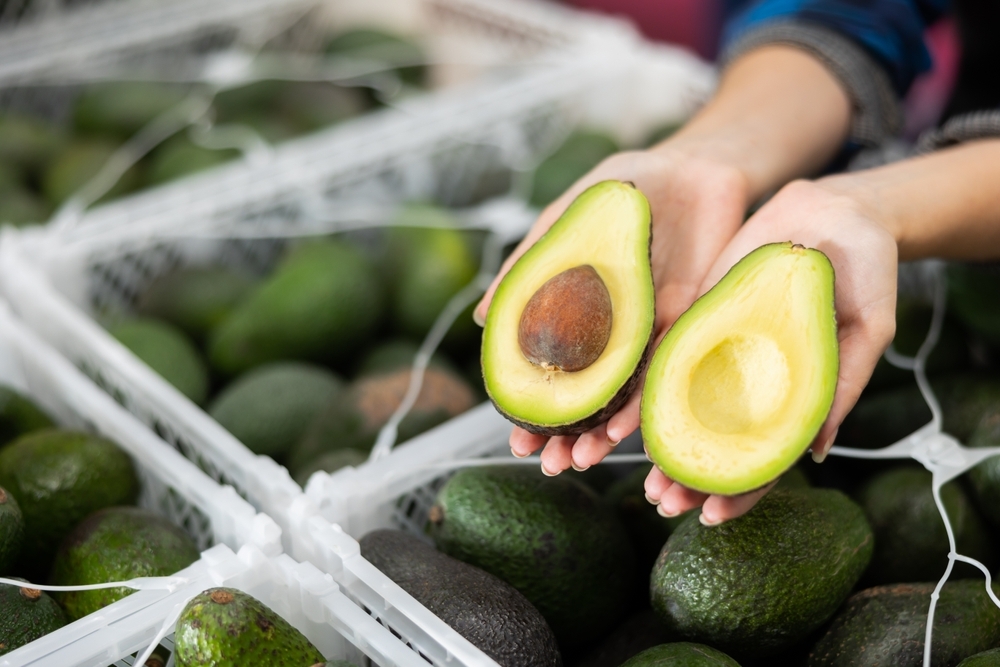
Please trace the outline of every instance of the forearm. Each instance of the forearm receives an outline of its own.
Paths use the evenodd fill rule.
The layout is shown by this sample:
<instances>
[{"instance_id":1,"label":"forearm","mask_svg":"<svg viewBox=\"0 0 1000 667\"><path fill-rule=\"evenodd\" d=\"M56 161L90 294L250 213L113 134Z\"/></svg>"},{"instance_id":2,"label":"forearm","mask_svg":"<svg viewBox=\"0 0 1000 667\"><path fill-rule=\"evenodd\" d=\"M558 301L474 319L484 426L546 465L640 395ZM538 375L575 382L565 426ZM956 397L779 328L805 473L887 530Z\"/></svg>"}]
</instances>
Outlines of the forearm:
<instances>
[{"instance_id":1,"label":"forearm","mask_svg":"<svg viewBox=\"0 0 1000 667\"><path fill-rule=\"evenodd\" d=\"M1000 259L1000 139L983 139L876 169L821 179L821 184L837 193L847 195L857 202L873 220L883 225L896 239L901 260L935 257L969 260Z\"/></svg>"},{"instance_id":2,"label":"forearm","mask_svg":"<svg viewBox=\"0 0 1000 667\"><path fill-rule=\"evenodd\" d=\"M843 144L850 128L851 104L848 96L834 76L814 57L796 48L784 46L769 46L757 49L736 60L727 68L715 97L683 128L654 150L676 150L691 156L720 162L736 169L746 181L747 207L767 193L796 178L813 174L829 162Z\"/></svg>"}]
</instances>

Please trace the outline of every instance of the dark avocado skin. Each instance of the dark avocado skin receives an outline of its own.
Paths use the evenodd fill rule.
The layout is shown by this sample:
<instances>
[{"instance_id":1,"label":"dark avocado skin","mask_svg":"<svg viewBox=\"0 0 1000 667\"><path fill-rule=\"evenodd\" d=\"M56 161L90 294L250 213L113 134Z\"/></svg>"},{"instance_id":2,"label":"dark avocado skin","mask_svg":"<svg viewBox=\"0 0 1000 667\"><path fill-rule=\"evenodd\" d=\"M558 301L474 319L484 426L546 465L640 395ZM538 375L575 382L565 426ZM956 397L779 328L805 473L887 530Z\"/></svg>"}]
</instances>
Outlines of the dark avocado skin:
<instances>
[{"instance_id":1,"label":"dark avocado skin","mask_svg":"<svg viewBox=\"0 0 1000 667\"><path fill-rule=\"evenodd\" d=\"M499 577L521 592L545 617L565 653L598 642L625 615L634 571L634 557L627 533L615 515L587 485L565 476L548 478L532 466L466 468L452 477L440 491L428 530L441 551Z\"/></svg>"},{"instance_id":2,"label":"dark avocado skin","mask_svg":"<svg viewBox=\"0 0 1000 667\"><path fill-rule=\"evenodd\" d=\"M873 534L861 508L839 491L824 489L772 490L748 514L719 526L705 527L692 515L670 536L651 574L651 603L669 631L688 640L708 643L738 657L767 657L792 647L831 617L865 571L873 550Z\"/></svg>"},{"instance_id":3,"label":"dark avocado skin","mask_svg":"<svg viewBox=\"0 0 1000 667\"><path fill-rule=\"evenodd\" d=\"M144 509L129 507L111 507L94 513L77 526L63 542L56 556L50 581L56 585L76 585L128 580L136 577L169 576L183 569L199 558L198 549L189 536L167 519ZM121 587L88 591L56 592L55 596L72 620L81 618L133 593L132 589Z\"/></svg>"},{"instance_id":4,"label":"dark avocado skin","mask_svg":"<svg viewBox=\"0 0 1000 667\"><path fill-rule=\"evenodd\" d=\"M917 583L881 586L864 590L850 598L835 618L824 636L819 640L809 657L807 667L922 667L927 613L935 583ZM932 654L932 667L954 667L967 657L996 646L1000 641L1000 612L987 595L983 581L966 580L945 583L935 613Z\"/></svg>"},{"instance_id":5,"label":"dark avocado skin","mask_svg":"<svg viewBox=\"0 0 1000 667\"><path fill-rule=\"evenodd\" d=\"M16 499L2 487L0 487L0 576L7 575L17 560L24 538L24 518Z\"/></svg>"},{"instance_id":6,"label":"dark avocado skin","mask_svg":"<svg viewBox=\"0 0 1000 667\"><path fill-rule=\"evenodd\" d=\"M705 645L686 642L664 644L648 649L628 660L620 667L740 667L737 662L724 653Z\"/></svg>"},{"instance_id":7,"label":"dark avocado skin","mask_svg":"<svg viewBox=\"0 0 1000 667\"><path fill-rule=\"evenodd\" d=\"M963 660L957 667L1000 667L1000 648L995 648L969 657Z\"/></svg>"},{"instance_id":8,"label":"dark avocado skin","mask_svg":"<svg viewBox=\"0 0 1000 667\"><path fill-rule=\"evenodd\" d=\"M39 580L47 574L55 552L66 535L84 518L103 507L132 504L138 493L138 480L130 458L115 443L87 433L53 429L28 434L0 450L0 484L16 497L25 519L25 538L17 571Z\"/></svg>"},{"instance_id":9,"label":"dark avocado skin","mask_svg":"<svg viewBox=\"0 0 1000 667\"><path fill-rule=\"evenodd\" d=\"M947 534L932 494L932 475L928 470L916 467L901 467L877 475L863 487L858 498L875 533L875 550L864 581L872 585L905 582L937 580L944 573L948 560L949 544ZM954 532L958 552L981 561L989 567L995 560L992 546L985 525L961 487L955 481L942 486L941 495ZM951 577L981 577L979 569L958 562Z\"/></svg>"},{"instance_id":10,"label":"dark avocado skin","mask_svg":"<svg viewBox=\"0 0 1000 667\"><path fill-rule=\"evenodd\" d=\"M6 387L0 387L0 446L12 441L21 436L31 432L53 427L54 425L50 418L31 401L15 391Z\"/></svg>"},{"instance_id":11,"label":"dark avocado skin","mask_svg":"<svg viewBox=\"0 0 1000 667\"><path fill-rule=\"evenodd\" d=\"M177 667L246 667L258 665L272 667L307 667L325 663L325 659L302 633L257 599L236 589L217 588L205 591L190 600L177 621L175 636L175 659ZM221 599L230 601L223 603L215 601Z\"/></svg>"},{"instance_id":12,"label":"dark avocado skin","mask_svg":"<svg viewBox=\"0 0 1000 667\"><path fill-rule=\"evenodd\" d=\"M646 608L629 616L598 646L588 651L586 656L572 667L618 667L631 658L646 650L672 640L662 623L651 609Z\"/></svg>"},{"instance_id":13,"label":"dark avocado skin","mask_svg":"<svg viewBox=\"0 0 1000 667\"><path fill-rule=\"evenodd\" d=\"M563 664L554 635L543 617L520 592L505 582L483 570L447 556L413 536L394 530L379 530L367 534L360 541L361 555L433 613L477 647L504 667L556 667Z\"/></svg>"},{"instance_id":14,"label":"dark avocado skin","mask_svg":"<svg viewBox=\"0 0 1000 667\"><path fill-rule=\"evenodd\" d=\"M969 486L978 507L988 521L995 527L1000 527L1000 457L995 456L985 460L968 472ZM1000 446L1000 407L993 407L986 412L969 442L969 447L991 447Z\"/></svg>"},{"instance_id":15,"label":"dark avocado skin","mask_svg":"<svg viewBox=\"0 0 1000 667\"><path fill-rule=\"evenodd\" d=\"M45 593L40 591L38 596L24 594L21 587L0 585L0 655L4 655L47 634L64 626L67 622L64 612L54 600Z\"/></svg>"}]
</instances>

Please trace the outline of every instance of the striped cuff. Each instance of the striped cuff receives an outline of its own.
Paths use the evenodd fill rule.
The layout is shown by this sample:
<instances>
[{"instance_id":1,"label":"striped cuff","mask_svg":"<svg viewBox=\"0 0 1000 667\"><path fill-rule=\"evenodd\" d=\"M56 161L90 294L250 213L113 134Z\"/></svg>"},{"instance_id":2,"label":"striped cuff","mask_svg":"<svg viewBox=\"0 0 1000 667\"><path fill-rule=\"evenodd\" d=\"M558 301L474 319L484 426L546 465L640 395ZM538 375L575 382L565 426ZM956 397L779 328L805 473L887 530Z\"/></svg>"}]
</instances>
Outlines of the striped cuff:
<instances>
[{"instance_id":1,"label":"striped cuff","mask_svg":"<svg viewBox=\"0 0 1000 667\"><path fill-rule=\"evenodd\" d=\"M800 48L819 59L841 83L851 100L854 108L850 140L862 146L874 146L897 134L903 125L900 105L887 73L863 48L850 39L833 30L811 23L796 21L771 21L747 31L726 47L720 59L724 66L749 51L768 45L781 44Z\"/></svg>"},{"instance_id":2,"label":"striped cuff","mask_svg":"<svg viewBox=\"0 0 1000 667\"><path fill-rule=\"evenodd\" d=\"M988 110L969 113L954 117L947 121L942 127L929 130L922 134L917 144L916 151L919 154L927 153L953 145L978 139L1000 137L1000 110Z\"/></svg>"}]
</instances>

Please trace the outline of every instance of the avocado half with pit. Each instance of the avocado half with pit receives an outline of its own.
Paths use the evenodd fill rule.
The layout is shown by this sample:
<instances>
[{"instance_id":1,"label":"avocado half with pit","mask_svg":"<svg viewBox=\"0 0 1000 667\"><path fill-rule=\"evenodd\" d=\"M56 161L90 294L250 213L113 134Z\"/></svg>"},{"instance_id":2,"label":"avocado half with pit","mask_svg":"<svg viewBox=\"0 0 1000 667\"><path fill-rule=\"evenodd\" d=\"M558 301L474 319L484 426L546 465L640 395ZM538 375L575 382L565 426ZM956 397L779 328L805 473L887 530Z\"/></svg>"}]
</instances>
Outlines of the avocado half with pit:
<instances>
[{"instance_id":1,"label":"avocado half with pit","mask_svg":"<svg viewBox=\"0 0 1000 667\"><path fill-rule=\"evenodd\" d=\"M650 258L651 218L647 199L630 183L603 181L583 192L554 224L512 267L496 290L487 315L482 346L482 364L486 390L499 411L517 425L538 435L579 434L609 419L631 394L645 365L652 340L655 304Z\"/></svg>"},{"instance_id":2,"label":"avocado half with pit","mask_svg":"<svg viewBox=\"0 0 1000 667\"><path fill-rule=\"evenodd\" d=\"M666 476L688 488L707 493L733 495L760 488L789 469L811 444L830 411L837 383L839 363L834 300L834 270L823 252L790 243L767 244L746 256L674 323L655 351L644 384L641 411L641 430L648 454Z\"/></svg>"}]
</instances>

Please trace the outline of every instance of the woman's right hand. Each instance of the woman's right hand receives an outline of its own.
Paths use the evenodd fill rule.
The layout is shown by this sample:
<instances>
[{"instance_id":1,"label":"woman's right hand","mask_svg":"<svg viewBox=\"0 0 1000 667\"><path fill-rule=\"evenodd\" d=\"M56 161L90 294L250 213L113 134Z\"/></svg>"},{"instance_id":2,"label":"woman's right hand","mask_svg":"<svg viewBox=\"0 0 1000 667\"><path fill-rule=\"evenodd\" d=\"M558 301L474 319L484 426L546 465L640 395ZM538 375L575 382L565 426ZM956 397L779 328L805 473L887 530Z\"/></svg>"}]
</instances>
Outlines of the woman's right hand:
<instances>
[{"instance_id":1,"label":"woman's right hand","mask_svg":"<svg viewBox=\"0 0 1000 667\"><path fill-rule=\"evenodd\" d=\"M618 153L601 163L543 211L529 233L506 261L474 312L478 322L484 322L495 289L516 260L548 230L577 196L590 186L605 180L632 181L650 202L653 229L651 256L656 299L655 341L659 340L676 318L691 305L706 274L741 225L748 202L747 181L738 169L714 160L696 156L669 141L653 149ZM578 436L540 436L515 427L509 439L514 456L523 457L542 449L542 469L553 476L571 467L581 470L597 463L612 450L615 445L639 426L639 402L641 391L637 390L620 411L608 421Z\"/></svg>"}]
</instances>

